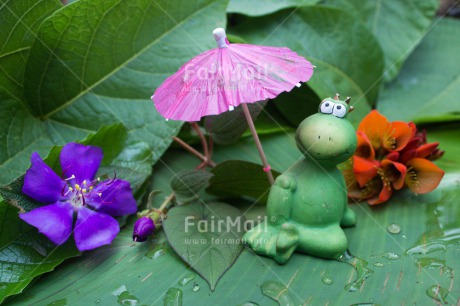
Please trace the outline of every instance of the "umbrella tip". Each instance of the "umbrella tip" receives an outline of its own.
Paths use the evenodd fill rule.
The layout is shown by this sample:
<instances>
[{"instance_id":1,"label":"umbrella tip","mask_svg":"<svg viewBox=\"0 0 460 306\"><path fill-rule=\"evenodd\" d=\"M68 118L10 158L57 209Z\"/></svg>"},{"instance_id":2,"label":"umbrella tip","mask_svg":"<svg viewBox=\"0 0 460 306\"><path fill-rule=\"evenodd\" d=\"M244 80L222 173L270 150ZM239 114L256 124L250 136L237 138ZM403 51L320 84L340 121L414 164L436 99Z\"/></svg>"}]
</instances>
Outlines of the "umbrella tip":
<instances>
[{"instance_id":1,"label":"umbrella tip","mask_svg":"<svg viewBox=\"0 0 460 306\"><path fill-rule=\"evenodd\" d=\"M301 87L301 83L300 82L295 85L295 86L299 88ZM153 99L153 96L152 97Z\"/></svg>"},{"instance_id":2,"label":"umbrella tip","mask_svg":"<svg viewBox=\"0 0 460 306\"><path fill-rule=\"evenodd\" d=\"M226 41L226 33L224 29L222 28L217 28L213 30L213 35L216 41L219 48L226 48L228 45Z\"/></svg>"},{"instance_id":3,"label":"umbrella tip","mask_svg":"<svg viewBox=\"0 0 460 306\"><path fill-rule=\"evenodd\" d=\"M229 111L233 111L234 110L234 106L230 105L229 106Z\"/></svg>"}]
</instances>

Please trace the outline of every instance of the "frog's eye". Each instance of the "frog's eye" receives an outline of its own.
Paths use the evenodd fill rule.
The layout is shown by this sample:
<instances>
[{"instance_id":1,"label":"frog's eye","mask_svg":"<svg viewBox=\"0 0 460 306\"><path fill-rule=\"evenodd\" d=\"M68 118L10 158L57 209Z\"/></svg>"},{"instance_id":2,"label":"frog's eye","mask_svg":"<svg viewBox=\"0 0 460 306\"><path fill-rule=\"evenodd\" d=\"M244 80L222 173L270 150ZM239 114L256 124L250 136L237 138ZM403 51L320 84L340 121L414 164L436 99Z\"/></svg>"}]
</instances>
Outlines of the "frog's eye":
<instances>
[{"instance_id":1,"label":"frog's eye","mask_svg":"<svg viewBox=\"0 0 460 306\"><path fill-rule=\"evenodd\" d=\"M343 118L347 114L347 110L346 106L345 106L341 104L336 104L332 112L333 115L339 118Z\"/></svg>"},{"instance_id":2,"label":"frog's eye","mask_svg":"<svg viewBox=\"0 0 460 306\"><path fill-rule=\"evenodd\" d=\"M320 108L320 112L326 114L332 114L334 109L335 103L334 103L330 101L325 101L321 104Z\"/></svg>"}]
</instances>

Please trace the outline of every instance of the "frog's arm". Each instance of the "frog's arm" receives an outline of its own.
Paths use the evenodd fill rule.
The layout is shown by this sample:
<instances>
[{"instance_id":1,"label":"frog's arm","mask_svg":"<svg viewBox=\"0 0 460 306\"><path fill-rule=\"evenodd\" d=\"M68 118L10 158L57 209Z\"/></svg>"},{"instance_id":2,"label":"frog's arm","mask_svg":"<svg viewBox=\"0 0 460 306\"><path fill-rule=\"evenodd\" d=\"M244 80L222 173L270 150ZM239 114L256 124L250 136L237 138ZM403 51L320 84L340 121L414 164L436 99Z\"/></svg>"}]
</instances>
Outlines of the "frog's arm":
<instances>
[{"instance_id":1,"label":"frog's arm","mask_svg":"<svg viewBox=\"0 0 460 306\"><path fill-rule=\"evenodd\" d=\"M356 217L355 212L350 209L348 205L348 201L347 198L344 202L345 207L343 216L342 217L340 225L343 227L350 227L356 224Z\"/></svg>"},{"instance_id":2,"label":"frog's arm","mask_svg":"<svg viewBox=\"0 0 460 306\"><path fill-rule=\"evenodd\" d=\"M267 215L269 223L281 224L285 222L290 218L292 203L292 195L296 188L296 182L295 178L287 174L278 176L274 184L271 188L268 200L267 209Z\"/></svg>"}]
</instances>

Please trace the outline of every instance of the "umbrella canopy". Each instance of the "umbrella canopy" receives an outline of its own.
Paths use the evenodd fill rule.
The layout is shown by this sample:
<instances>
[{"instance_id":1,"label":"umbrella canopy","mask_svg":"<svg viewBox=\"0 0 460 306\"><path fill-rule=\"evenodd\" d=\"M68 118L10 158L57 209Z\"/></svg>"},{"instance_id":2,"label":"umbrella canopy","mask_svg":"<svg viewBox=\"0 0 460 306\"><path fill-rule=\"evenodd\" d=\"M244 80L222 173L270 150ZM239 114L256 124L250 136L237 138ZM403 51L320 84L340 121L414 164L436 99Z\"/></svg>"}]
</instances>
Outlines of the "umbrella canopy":
<instances>
[{"instance_id":1,"label":"umbrella canopy","mask_svg":"<svg viewBox=\"0 0 460 306\"><path fill-rule=\"evenodd\" d=\"M284 47L270 47L246 44L229 44L223 28L219 28L213 31L218 47L198 55L181 67L178 72L169 77L165 81L156 91L152 99L159 113L167 119L186 121L199 121L203 116L219 114L232 109L242 103L250 103L273 98L285 91L289 91L300 82L305 82L309 80L313 72L313 65L308 61L291 50Z\"/></svg>"}]
</instances>

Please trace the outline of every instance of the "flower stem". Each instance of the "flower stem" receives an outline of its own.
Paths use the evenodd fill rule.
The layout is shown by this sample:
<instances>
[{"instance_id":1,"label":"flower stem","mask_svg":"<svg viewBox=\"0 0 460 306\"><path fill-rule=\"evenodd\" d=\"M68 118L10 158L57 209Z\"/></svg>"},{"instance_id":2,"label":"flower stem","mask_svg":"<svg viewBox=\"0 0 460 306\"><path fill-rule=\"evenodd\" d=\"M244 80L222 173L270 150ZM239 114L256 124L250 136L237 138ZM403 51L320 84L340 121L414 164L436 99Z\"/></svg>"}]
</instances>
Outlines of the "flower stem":
<instances>
[{"instance_id":1,"label":"flower stem","mask_svg":"<svg viewBox=\"0 0 460 306\"><path fill-rule=\"evenodd\" d=\"M205 156L199 152L189 145L179 138L174 136L173 135L173 140L180 145L185 149L192 154L196 156L204 162L211 167L215 167L216 165L216 163L209 159Z\"/></svg>"},{"instance_id":2,"label":"flower stem","mask_svg":"<svg viewBox=\"0 0 460 306\"><path fill-rule=\"evenodd\" d=\"M169 204L173 199L174 201L175 195L175 194L173 191L165 200L158 209L160 212L164 212L165 209Z\"/></svg>"}]
</instances>

